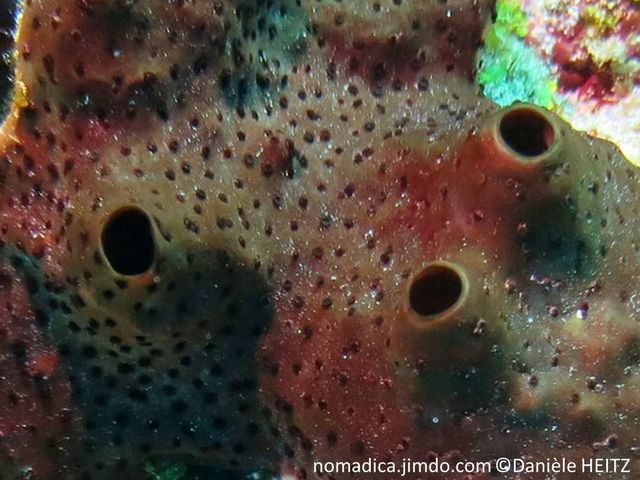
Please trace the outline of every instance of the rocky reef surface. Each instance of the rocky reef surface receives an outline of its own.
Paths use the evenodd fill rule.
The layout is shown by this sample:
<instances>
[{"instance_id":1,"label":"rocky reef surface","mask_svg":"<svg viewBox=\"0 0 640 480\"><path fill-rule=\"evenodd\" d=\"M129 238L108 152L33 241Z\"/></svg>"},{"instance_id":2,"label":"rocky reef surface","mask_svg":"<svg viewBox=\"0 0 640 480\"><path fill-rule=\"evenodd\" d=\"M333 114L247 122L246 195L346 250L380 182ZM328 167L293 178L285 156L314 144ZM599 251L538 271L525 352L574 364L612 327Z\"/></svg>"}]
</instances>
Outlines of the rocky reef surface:
<instances>
[{"instance_id":1,"label":"rocky reef surface","mask_svg":"<svg viewBox=\"0 0 640 480\"><path fill-rule=\"evenodd\" d=\"M484 93L501 105L508 105L515 101L528 101L556 111L575 128L616 143L631 162L640 166L640 3L636 0L497 0L494 20L487 30L485 46L480 56L478 80L483 87Z\"/></svg>"}]
</instances>

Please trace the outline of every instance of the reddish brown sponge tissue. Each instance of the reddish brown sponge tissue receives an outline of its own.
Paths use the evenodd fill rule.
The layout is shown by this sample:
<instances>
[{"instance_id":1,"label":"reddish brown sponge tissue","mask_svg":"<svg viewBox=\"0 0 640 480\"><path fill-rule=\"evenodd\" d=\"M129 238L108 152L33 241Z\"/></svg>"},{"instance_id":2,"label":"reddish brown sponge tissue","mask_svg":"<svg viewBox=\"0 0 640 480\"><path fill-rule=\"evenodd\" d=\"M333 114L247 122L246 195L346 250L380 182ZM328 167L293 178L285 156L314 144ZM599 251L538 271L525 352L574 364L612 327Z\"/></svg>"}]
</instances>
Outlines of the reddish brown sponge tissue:
<instances>
[{"instance_id":1,"label":"reddish brown sponge tissue","mask_svg":"<svg viewBox=\"0 0 640 480\"><path fill-rule=\"evenodd\" d=\"M396 0L362 1L227 0L218 2L26 0L16 47L17 89L0 137L2 267L0 271L0 479L87 480L143 478L145 465L159 459L240 472L291 472L298 478L314 478L313 461L447 457L486 460L501 456L621 456L636 447L639 380L637 173L613 146L578 133L546 111L520 104L504 111L482 98L469 79L482 28L492 11L489 2Z\"/></svg>"}]
</instances>

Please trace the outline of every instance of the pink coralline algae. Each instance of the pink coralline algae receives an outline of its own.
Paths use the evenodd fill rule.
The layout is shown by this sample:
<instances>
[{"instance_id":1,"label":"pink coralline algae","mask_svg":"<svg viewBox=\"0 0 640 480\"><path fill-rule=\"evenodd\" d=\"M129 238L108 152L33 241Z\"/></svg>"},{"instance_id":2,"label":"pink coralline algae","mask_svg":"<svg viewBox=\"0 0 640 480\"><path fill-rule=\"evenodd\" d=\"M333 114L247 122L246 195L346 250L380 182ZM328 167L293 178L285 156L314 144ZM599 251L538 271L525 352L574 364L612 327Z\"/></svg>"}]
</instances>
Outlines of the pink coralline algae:
<instances>
[{"instance_id":1,"label":"pink coralline algae","mask_svg":"<svg viewBox=\"0 0 640 480\"><path fill-rule=\"evenodd\" d=\"M184 465L171 474L195 478L240 478L282 474L301 479L319 478L314 461L491 460L501 457L588 459L630 458L637 472L640 435L639 173L613 145L578 132L549 111L523 102L502 108L482 96L474 82L475 56L494 5L483 1L139 0L25 0L15 49L16 89L0 138L0 479L66 480L145 479L158 461ZM585 473L580 478L633 479L630 473ZM464 476L468 479L496 478L488 473ZM459 473L429 478L460 479ZM359 478L337 472L332 479Z\"/></svg>"}]
</instances>

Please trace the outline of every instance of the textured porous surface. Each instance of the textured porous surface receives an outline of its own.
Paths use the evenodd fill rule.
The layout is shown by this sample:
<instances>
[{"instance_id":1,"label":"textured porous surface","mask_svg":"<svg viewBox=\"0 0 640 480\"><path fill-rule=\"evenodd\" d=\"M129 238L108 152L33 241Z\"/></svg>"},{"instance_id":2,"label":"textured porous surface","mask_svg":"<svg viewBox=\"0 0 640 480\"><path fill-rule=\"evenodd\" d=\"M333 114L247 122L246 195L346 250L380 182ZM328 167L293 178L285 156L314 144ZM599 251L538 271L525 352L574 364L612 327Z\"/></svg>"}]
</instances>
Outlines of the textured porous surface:
<instances>
[{"instance_id":1,"label":"textured porous surface","mask_svg":"<svg viewBox=\"0 0 640 480\"><path fill-rule=\"evenodd\" d=\"M487 2L404 0L363 1L26 0L16 47L17 86L0 139L0 226L2 238L0 288L0 479L58 480L142 479L148 462L170 459L229 472L286 472L311 480L313 461L447 459L633 457L639 446L640 343L638 281L638 173L611 145L577 133L549 113L522 105L505 112L481 97L471 82L475 54L492 7Z\"/></svg>"}]
</instances>

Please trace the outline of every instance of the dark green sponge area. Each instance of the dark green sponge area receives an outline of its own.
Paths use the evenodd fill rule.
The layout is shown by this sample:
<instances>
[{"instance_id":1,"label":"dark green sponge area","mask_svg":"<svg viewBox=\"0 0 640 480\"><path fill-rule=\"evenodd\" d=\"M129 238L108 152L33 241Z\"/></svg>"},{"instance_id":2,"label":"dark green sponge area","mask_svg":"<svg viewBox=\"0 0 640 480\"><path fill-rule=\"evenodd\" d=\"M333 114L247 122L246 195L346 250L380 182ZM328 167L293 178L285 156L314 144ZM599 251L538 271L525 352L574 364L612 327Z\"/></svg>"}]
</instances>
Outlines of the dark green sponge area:
<instances>
[{"instance_id":1,"label":"dark green sponge area","mask_svg":"<svg viewBox=\"0 0 640 480\"><path fill-rule=\"evenodd\" d=\"M228 28L226 40L223 46L226 63L222 70L220 79L224 97L231 106L241 108L250 108L257 104L263 103L268 107L272 104L276 93L287 86L286 74L305 52L307 39L312 32L305 12L300 4L300 0L242 0L228 20Z\"/></svg>"}]
</instances>

